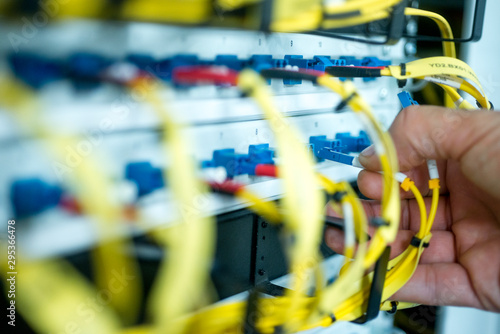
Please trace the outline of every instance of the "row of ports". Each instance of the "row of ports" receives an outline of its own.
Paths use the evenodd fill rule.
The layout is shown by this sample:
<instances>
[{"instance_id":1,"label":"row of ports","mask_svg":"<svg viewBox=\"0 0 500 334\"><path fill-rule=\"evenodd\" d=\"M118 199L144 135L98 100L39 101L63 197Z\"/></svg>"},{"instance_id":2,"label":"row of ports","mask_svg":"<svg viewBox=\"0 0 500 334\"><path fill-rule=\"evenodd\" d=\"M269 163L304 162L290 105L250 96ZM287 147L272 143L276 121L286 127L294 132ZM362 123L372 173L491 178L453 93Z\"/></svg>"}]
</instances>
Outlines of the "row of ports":
<instances>
[{"instance_id":1,"label":"row of ports","mask_svg":"<svg viewBox=\"0 0 500 334\"><path fill-rule=\"evenodd\" d=\"M10 192L10 199L15 216L19 218L32 216L54 207L60 206L67 210L77 213L81 210L77 202L68 194L62 186L49 183L38 177L15 180L11 185ZM260 168L270 165L275 165L279 153L268 144L250 145L246 153L238 153L232 148L222 149L213 151L212 160L202 161L200 165L203 172L212 169L225 170L224 177L231 179L239 175L257 175L256 171ZM130 204L140 198L165 187L165 181L162 168L154 165L147 161L136 161L128 163L125 167L125 181L121 181L119 194L122 198L121 201ZM328 139L326 135L310 136L307 146L310 151L316 158L319 163L325 159L348 164L353 159L348 153L361 151L370 144L369 140L365 132L361 131L358 136L347 133L337 133L335 138Z\"/></svg>"},{"instance_id":2,"label":"row of ports","mask_svg":"<svg viewBox=\"0 0 500 334\"><path fill-rule=\"evenodd\" d=\"M359 59L352 56L342 56L335 58L325 55L320 55L305 59L302 55L287 55L282 58L274 58L270 54L254 55L247 59L241 59L234 55L219 55L212 59L201 59L196 55L189 54L179 55L164 59L157 59L147 54L131 54L122 59L114 59L91 53L75 53L64 59L53 59L26 52L13 53L8 57L10 67L16 76L25 83L35 88L40 88L49 83L65 79L70 79L76 88L83 89L96 88L103 80L103 75L114 65L126 63L134 65L141 70L146 71L163 80L172 81L172 73L175 68L182 66L223 66L238 71L244 68L251 68L257 71L269 68L283 68L289 66L304 69L311 69L321 71L330 66L361 66L374 67L391 65L390 61L380 59L376 57L366 57ZM294 85L301 84L302 80L283 80L284 85ZM366 82L375 78L364 78Z\"/></svg>"}]
</instances>

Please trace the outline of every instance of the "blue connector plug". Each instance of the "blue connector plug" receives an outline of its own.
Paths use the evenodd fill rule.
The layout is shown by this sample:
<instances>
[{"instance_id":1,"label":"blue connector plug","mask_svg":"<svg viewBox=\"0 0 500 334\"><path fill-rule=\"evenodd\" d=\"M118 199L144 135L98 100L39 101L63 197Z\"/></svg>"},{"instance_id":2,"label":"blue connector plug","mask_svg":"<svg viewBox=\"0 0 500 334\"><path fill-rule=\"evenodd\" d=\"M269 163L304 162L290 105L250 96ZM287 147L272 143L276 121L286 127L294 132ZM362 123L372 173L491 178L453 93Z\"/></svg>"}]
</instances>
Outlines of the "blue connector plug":
<instances>
[{"instance_id":1,"label":"blue connector plug","mask_svg":"<svg viewBox=\"0 0 500 334\"><path fill-rule=\"evenodd\" d=\"M155 71L156 67L156 61L152 56L145 54L129 54L125 59L126 61L131 63L138 67L139 69L147 71Z\"/></svg>"},{"instance_id":2,"label":"blue connector plug","mask_svg":"<svg viewBox=\"0 0 500 334\"><path fill-rule=\"evenodd\" d=\"M51 185L37 178L33 178L31 179L17 180L13 182L11 186L10 197L15 216L20 218L34 215L42 212L50 208L57 206L61 199L63 192L62 188L56 185Z\"/></svg>"},{"instance_id":3,"label":"blue connector plug","mask_svg":"<svg viewBox=\"0 0 500 334\"><path fill-rule=\"evenodd\" d=\"M134 162L126 165L125 178L133 182L137 185L138 191L138 196L143 196L149 194L155 190L163 188L165 185L162 169L152 166L150 162Z\"/></svg>"},{"instance_id":4,"label":"blue connector plug","mask_svg":"<svg viewBox=\"0 0 500 334\"><path fill-rule=\"evenodd\" d=\"M331 57L329 56L314 56L313 58L315 62L314 66L313 64L313 69L316 70L321 71L325 71L325 68L329 66L334 66L334 65L331 60Z\"/></svg>"},{"instance_id":5,"label":"blue connector plug","mask_svg":"<svg viewBox=\"0 0 500 334\"><path fill-rule=\"evenodd\" d=\"M258 164L274 164L274 160L273 159L275 151L271 149L270 148L269 144L265 143L267 144L263 144L251 145L249 147L249 157L250 161L251 161Z\"/></svg>"},{"instance_id":6,"label":"blue connector plug","mask_svg":"<svg viewBox=\"0 0 500 334\"><path fill-rule=\"evenodd\" d=\"M323 148L327 148L337 152L341 152L345 151L345 148L340 140L335 139L333 140L327 139L327 135L323 135L319 136L311 136L309 139L309 144L311 144L315 156L318 162L324 161L324 158L320 157L320 152Z\"/></svg>"},{"instance_id":7,"label":"blue connector plug","mask_svg":"<svg viewBox=\"0 0 500 334\"><path fill-rule=\"evenodd\" d=\"M252 55L250 59L249 60L249 64L251 68L258 72L263 71L261 70L268 69L274 67L274 61L272 57L272 55Z\"/></svg>"},{"instance_id":8,"label":"blue connector plug","mask_svg":"<svg viewBox=\"0 0 500 334\"><path fill-rule=\"evenodd\" d=\"M70 56L68 66L69 66L69 70L72 76L78 79L92 79L97 80L102 71L110 65L111 65L113 61L104 57L100 55L89 53L79 52L81 53L75 53Z\"/></svg>"},{"instance_id":9,"label":"blue connector plug","mask_svg":"<svg viewBox=\"0 0 500 334\"><path fill-rule=\"evenodd\" d=\"M241 71L245 65L245 61L241 60L235 55L217 55L214 62L214 65L223 66L225 66L236 71Z\"/></svg>"},{"instance_id":10,"label":"blue connector plug","mask_svg":"<svg viewBox=\"0 0 500 334\"><path fill-rule=\"evenodd\" d=\"M242 169L242 163L248 160L248 155L244 154L236 154L234 149L222 149L220 150L215 150L213 153L213 161L215 167L225 167L228 178L232 178L237 175L243 174Z\"/></svg>"},{"instance_id":11,"label":"blue connector plug","mask_svg":"<svg viewBox=\"0 0 500 334\"><path fill-rule=\"evenodd\" d=\"M64 78L64 71L63 66L59 65L57 62L48 60L38 55L30 53L21 53L13 54L8 57L9 64L14 74L22 81L33 88L38 89L51 82Z\"/></svg>"},{"instance_id":12,"label":"blue connector plug","mask_svg":"<svg viewBox=\"0 0 500 334\"><path fill-rule=\"evenodd\" d=\"M304 59L302 55L285 55L284 59L289 62L287 63L292 66L296 66L302 69L311 69L313 66L314 61L309 59ZM293 85L302 84L302 80L288 79L283 79L283 84L288 85Z\"/></svg>"},{"instance_id":13,"label":"blue connector plug","mask_svg":"<svg viewBox=\"0 0 500 334\"><path fill-rule=\"evenodd\" d=\"M357 152L361 152L367 147L371 145L371 143L365 131L360 131L359 136L354 136L347 132L345 133L336 133L335 139L340 140L345 148L345 150L341 151L342 153Z\"/></svg>"},{"instance_id":14,"label":"blue connector plug","mask_svg":"<svg viewBox=\"0 0 500 334\"><path fill-rule=\"evenodd\" d=\"M355 157L327 148L323 148L319 151L318 156L322 159L324 159L337 162L348 165L353 165L353 161Z\"/></svg>"},{"instance_id":15,"label":"blue connector plug","mask_svg":"<svg viewBox=\"0 0 500 334\"><path fill-rule=\"evenodd\" d=\"M324 72L326 67L333 66L345 66L347 62L343 59L333 59L332 60L330 56L314 56L313 58L314 62L313 69L315 70L322 71Z\"/></svg>"},{"instance_id":16,"label":"blue connector plug","mask_svg":"<svg viewBox=\"0 0 500 334\"><path fill-rule=\"evenodd\" d=\"M344 60L346 66L361 66L362 59L356 59L356 57L352 56L342 56L338 59Z\"/></svg>"},{"instance_id":17,"label":"blue connector plug","mask_svg":"<svg viewBox=\"0 0 500 334\"><path fill-rule=\"evenodd\" d=\"M164 80L169 81L172 79L172 72L176 67L183 66L191 66L200 65L200 61L197 55L191 54L185 54L181 55L177 55L171 58L164 59L158 62L155 70L155 75Z\"/></svg>"},{"instance_id":18,"label":"blue connector plug","mask_svg":"<svg viewBox=\"0 0 500 334\"><path fill-rule=\"evenodd\" d=\"M405 108L412 105L420 105L414 100L413 100L409 92L405 91L403 91L398 94L398 97L401 103L403 108Z\"/></svg>"},{"instance_id":19,"label":"blue connector plug","mask_svg":"<svg viewBox=\"0 0 500 334\"><path fill-rule=\"evenodd\" d=\"M391 65L391 61L389 60L382 60L377 57L372 57L374 56L370 57L364 57L361 61L361 66L378 67L383 66L387 66Z\"/></svg>"},{"instance_id":20,"label":"blue connector plug","mask_svg":"<svg viewBox=\"0 0 500 334\"><path fill-rule=\"evenodd\" d=\"M255 175L255 169L258 164L274 164L274 151L270 148L268 144L249 145L248 154L237 154L234 149L223 149L214 151L212 160L202 162L202 168L218 167L222 167L226 169L227 177L232 178L235 176L244 174Z\"/></svg>"}]
</instances>

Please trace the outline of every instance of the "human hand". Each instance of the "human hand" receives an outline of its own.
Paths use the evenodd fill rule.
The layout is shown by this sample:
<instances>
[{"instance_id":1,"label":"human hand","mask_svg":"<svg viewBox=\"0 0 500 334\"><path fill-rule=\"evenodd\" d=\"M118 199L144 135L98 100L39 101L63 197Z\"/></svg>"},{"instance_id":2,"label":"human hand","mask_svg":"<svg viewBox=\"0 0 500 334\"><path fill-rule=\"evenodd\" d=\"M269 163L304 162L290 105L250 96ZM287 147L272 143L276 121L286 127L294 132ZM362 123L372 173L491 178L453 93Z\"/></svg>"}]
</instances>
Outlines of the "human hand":
<instances>
[{"instance_id":1,"label":"human hand","mask_svg":"<svg viewBox=\"0 0 500 334\"><path fill-rule=\"evenodd\" d=\"M432 230L433 235L429 248L424 251L414 275L406 285L390 299L430 305L445 305L466 306L500 312L500 113L489 111L461 111L429 106L413 106L403 110L396 118L389 131L397 149L401 171L408 175L423 194L428 210L430 205L429 177L425 160L436 158L441 179L440 202ZM418 231L420 220L418 206L411 192L402 192L402 215L400 229L397 239L392 245L391 257L394 257L407 248L412 237ZM360 156L360 161L366 168L358 177L359 188L367 197L380 200L382 193L382 180L380 174L373 172L381 169L372 149L368 148ZM338 230L328 229L325 236L327 244L336 251L341 252L343 248L343 237ZM380 204L376 201L363 201L368 216L380 215Z\"/></svg>"}]
</instances>

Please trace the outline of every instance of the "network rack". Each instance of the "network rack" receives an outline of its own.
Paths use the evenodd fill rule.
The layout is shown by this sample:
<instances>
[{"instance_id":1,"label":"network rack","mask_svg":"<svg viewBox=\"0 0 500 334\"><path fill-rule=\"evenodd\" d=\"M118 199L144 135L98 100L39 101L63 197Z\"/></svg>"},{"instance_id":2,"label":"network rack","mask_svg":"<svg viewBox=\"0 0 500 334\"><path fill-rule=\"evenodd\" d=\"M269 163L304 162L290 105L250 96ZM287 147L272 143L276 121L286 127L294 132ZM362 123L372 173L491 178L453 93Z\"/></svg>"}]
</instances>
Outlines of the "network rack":
<instances>
[{"instance_id":1,"label":"network rack","mask_svg":"<svg viewBox=\"0 0 500 334\"><path fill-rule=\"evenodd\" d=\"M154 331L156 312L178 312L164 301L154 300L165 263L177 261L174 246L171 254L168 244L180 244L190 236L177 234L175 240L168 234L193 220L212 222L216 229L207 233L206 256L214 255L196 272L209 278L184 298L194 300L190 314L183 313L161 330L194 333L205 330L198 318L240 302L244 304L242 323L227 327L247 333L261 333L252 311L264 318L260 305L263 296L291 297L298 270L293 265L294 234L291 238L287 225L276 223L269 212L255 210L254 200L268 208L276 206L281 219L290 219L281 207L290 193L286 180L280 179L282 155L276 129L251 90L244 91L237 80L245 68L257 74L269 69L302 74L306 77L264 78L264 87L272 92L272 102L296 132L301 153L303 148L314 171L307 175L319 175L342 187L354 184L361 166L356 166L357 156L379 136L375 129L387 130L402 107L397 95L405 84L407 88L414 85L413 78L347 76L336 81L357 91L343 97L320 85L318 78L308 81L307 75L321 77L328 68L385 70L398 67L402 77L415 58L403 36L405 0L381 22L394 22L389 43L362 43L330 37L334 33L347 37L364 30L367 26L327 31L274 32L272 22L263 32L225 27L224 19L199 21L193 26L187 21L153 19L129 14L112 22L99 11L76 13L77 19L55 21L40 28L30 21L33 35L26 36L27 23L0 22L0 29L11 33L0 45L0 70L16 79L2 87L13 95L0 95L8 103L0 105L0 158L3 164L0 182L0 226L7 231L14 221L19 267L41 264L65 272L69 263L68 277L82 277L102 301L102 278L99 271L109 259L132 259L133 284L138 299L106 301L97 305L114 314L108 318L92 312L100 321L113 323L101 332ZM322 327L303 333L362 333L399 332L392 324L392 314L378 313L381 307L397 309L398 304L382 298L382 290L362 296L362 314L351 322L336 322L335 314L316 313ZM308 273L302 297L309 303L321 285L330 286L350 267L347 260L323 244L317 251L321 256L311 268L323 271L324 276ZM182 206L181 185L169 175L179 158L195 169L193 185L201 185L188 208ZM19 325L25 333L42 331L58 321L36 322L54 316L49 311L23 312L30 299L21 298ZM94 213L86 212L86 203L78 194L81 189L100 189L95 180L103 181L104 194L94 191L105 203L94 203ZM376 269L369 280L383 285L388 266L388 247L373 263ZM349 104L353 97L361 97L371 106L374 119L359 117ZM67 315L78 326L59 330L92 329L86 316L69 308ZM182 151L165 150L165 143L172 132L185 140ZM308 328L307 320L300 326L283 321L272 328L275 333ZM327 198L342 204L345 196L352 196L349 189L328 192ZM347 228L342 220L322 216L321 227ZM251 13L236 8L227 17L243 21ZM197 85L177 80L181 75L189 79L192 71L198 71ZM383 229L392 223L380 217L369 222ZM102 223L108 213L120 221L108 228ZM82 165L96 173L82 178L79 170ZM356 242L363 244L364 233L356 231ZM418 239L419 257L427 239ZM47 296L46 305L64 305ZM235 195L242 189L248 192L246 199ZM395 179L404 185L407 180L396 173ZM61 291L74 287L70 278ZM158 105L169 107L161 112L155 111ZM170 0L169 5L189 6ZM381 21L366 23L379 28ZM199 1L198 6L206 6L209 1ZM323 283L310 282L314 276ZM54 150L54 140L62 145ZM16 13L24 10L12 5ZM29 291L36 295L38 286ZM171 119L165 121L166 109ZM125 4L134 8L133 0Z\"/></svg>"}]
</instances>

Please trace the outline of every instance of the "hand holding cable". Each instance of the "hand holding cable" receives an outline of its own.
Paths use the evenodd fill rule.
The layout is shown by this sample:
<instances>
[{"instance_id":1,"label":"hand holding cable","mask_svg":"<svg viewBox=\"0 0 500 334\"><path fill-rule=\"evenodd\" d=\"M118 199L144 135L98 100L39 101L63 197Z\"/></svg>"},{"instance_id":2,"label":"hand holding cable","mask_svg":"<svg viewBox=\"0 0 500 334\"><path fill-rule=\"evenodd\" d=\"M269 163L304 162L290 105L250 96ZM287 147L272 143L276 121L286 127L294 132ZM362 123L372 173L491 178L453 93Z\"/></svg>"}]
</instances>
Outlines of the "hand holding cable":
<instances>
[{"instance_id":1,"label":"hand holding cable","mask_svg":"<svg viewBox=\"0 0 500 334\"><path fill-rule=\"evenodd\" d=\"M453 111L436 107L415 107L404 109L392 125L390 132L395 141L401 167L413 180L423 194L430 194L427 168L424 160L436 158L443 180L440 191L442 204L435 214L432 242L422 256L412 279L390 299L426 304L469 306L498 311L500 307L500 288L497 281L500 276L500 214L498 207L500 196L500 182L497 177L500 167L500 130L500 115L490 111L474 112ZM420 221L416 202L411 194L403 192L402 211L403 211L401 229L393 246L394 253L405 250L409 242L420 228ZM380 199L380 174L362 170L358 180L362 193L371 198ZM378 170L379 166L374 154L370 150L360 155L360 162L369 170ZM380 211L378 202L364 202L365 207L369 213L376 215ZM429 205L431 199L427 197L423 199Z\"/></svg>"}]
</instances>

